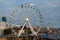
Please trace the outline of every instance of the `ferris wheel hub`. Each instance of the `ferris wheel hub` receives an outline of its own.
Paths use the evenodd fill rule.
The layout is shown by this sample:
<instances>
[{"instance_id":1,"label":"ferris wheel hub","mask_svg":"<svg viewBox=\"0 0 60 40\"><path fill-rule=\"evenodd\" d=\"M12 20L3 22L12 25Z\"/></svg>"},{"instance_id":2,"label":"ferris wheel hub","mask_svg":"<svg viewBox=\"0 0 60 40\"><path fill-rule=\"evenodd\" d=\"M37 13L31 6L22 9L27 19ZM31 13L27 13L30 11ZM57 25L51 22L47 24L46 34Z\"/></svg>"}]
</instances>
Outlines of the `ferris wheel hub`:
<instances>
[{"instance_id":1,"label":"ferris wheel hub","mask_svg":"<svg viewBox=\"0 0 60 40\"><path fill-rule=\"evenodd\" d=\"M29 20L27 17L26 19L27 23Z\"/></svg>"}]
</instances>

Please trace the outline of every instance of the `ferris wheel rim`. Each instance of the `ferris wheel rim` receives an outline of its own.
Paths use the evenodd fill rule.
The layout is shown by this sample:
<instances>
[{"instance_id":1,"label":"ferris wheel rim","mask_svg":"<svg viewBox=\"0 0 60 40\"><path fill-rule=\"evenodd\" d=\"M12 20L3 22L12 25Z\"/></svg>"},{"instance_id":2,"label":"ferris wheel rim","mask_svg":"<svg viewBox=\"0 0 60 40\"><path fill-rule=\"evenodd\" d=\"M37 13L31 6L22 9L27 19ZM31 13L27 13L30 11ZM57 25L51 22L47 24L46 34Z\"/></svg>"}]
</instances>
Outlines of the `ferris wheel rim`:
<instances>
[{"instance_id":1,"label":"ferris wheel rim","mask_svg":"<svg viewBox=\"0 0 60 40\"><path fill-rule=\"evenodd\" d=\"M37 14L41 16L41 14L39 10L35 7L34 8L33 4L27 5L26 3L25 5L21 6L23 5L18 5L21 7L25 6L29 6L32 7L30 8L34 10L35 8L35 10L37 13ZM14 13L14 9L12 12L13 14L10 15L12 16ZM38 21L35 19L34 19L34 20ZM30 6L30 5L31 5L32 6ZM17 10L17 9L16 8L16 10ZM42 19L42 18L41 17L41 19Z\"/></svg>"}]
</instances>

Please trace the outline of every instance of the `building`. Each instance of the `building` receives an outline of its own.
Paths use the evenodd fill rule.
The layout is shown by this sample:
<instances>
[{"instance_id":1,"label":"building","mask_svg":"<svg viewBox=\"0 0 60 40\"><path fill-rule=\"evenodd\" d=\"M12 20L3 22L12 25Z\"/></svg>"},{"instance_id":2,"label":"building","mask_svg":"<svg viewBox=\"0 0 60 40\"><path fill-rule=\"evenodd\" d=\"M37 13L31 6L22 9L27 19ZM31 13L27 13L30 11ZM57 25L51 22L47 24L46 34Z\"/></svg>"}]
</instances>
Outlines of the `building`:
<instances>
[{"instance_id":1,"label":"building","mask_svg":"<svg viewBox=\"0 0 60 40\"><path fill-rule=\"evenodd\" d=\"M2 35L5 28L6 30L8 28L8 24L6 22L6 17L2 17L2 22L0 22L0 35Z\"/></svg>"}]
</instances>

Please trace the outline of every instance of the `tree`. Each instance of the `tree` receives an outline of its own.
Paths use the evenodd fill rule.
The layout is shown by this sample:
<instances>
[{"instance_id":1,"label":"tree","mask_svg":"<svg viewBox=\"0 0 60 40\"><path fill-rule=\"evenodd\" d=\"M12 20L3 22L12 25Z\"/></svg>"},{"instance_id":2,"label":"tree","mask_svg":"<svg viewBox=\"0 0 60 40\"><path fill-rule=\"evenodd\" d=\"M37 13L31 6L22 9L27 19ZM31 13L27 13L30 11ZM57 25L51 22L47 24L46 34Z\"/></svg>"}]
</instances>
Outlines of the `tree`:
<instances>
[{"instance_id":1,"label":"tree","mask_svg":"<svg viewBox=\"0 0 60 40\"><path fill-rule=\"evenodd\" d=\"M12 33L12 29L10 28L4 30L4 35L8 35Z\"/></svg>"}]
</instances>

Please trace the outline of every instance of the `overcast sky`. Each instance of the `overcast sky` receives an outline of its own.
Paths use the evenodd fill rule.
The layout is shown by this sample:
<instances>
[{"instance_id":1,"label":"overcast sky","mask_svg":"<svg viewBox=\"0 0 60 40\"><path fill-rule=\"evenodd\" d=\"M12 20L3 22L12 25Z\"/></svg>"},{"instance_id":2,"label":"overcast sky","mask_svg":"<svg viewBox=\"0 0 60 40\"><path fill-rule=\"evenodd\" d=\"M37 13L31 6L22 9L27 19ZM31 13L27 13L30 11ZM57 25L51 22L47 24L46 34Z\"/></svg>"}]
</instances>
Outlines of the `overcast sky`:
<instances>
[{"instance_id":1,"label":"overcast sky","mask_svg":"<svg viewBox=\"0 0 60 40\"><path fill-rule=\"evenodd\" d=\"M9 11L11 7L12 8L17 5L24 4L33 3L35 7L39 8L39 9L42 14L44 18L44 25L48 25L48 22L50 22L50 26L56 27L60 27L60 0L0 0L0 17L9 15Z\"/></svg>"}]
</instances>

